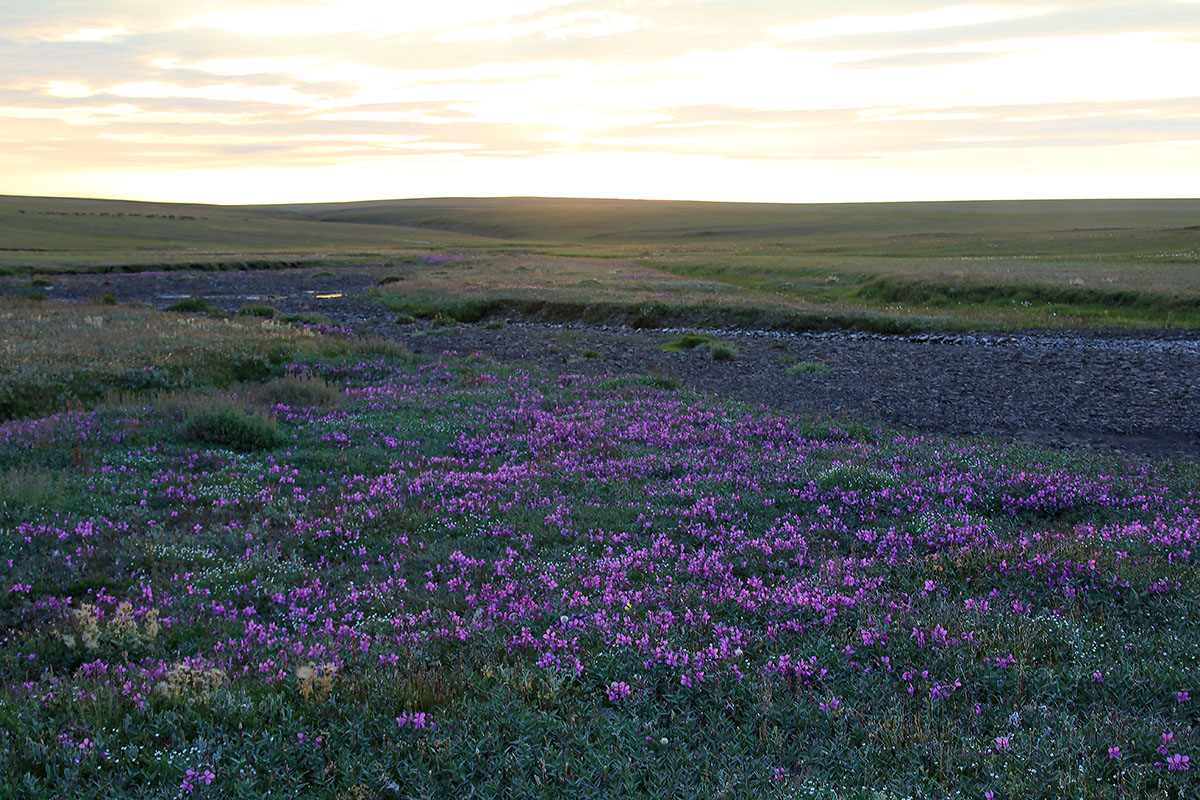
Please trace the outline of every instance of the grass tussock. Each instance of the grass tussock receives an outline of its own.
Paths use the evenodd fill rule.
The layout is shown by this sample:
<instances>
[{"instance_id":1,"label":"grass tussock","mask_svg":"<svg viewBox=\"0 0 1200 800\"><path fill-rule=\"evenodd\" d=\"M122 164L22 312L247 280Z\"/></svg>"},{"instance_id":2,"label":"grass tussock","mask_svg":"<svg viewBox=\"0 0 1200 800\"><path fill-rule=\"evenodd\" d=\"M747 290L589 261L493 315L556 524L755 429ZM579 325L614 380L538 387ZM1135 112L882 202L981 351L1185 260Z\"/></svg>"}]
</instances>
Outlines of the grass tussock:
<instances>
[{"instance_id":1,"label":"grass tussock","mask_svg":"<svg viewBox=\"0 0 1200 800\"><path fill-rule=\"evenodd\" d=\"M269 305L257 304L243 305L238 311L238 316L249 316L264 319L272 319L276 317L278 313L277 309Z\"/></svg>"},{"instance_id":2,"label":"grass tussock","mask_svg":"<svg viewBox=\"0 0 1200 800\"><path fill-rule=\"evenodd\" d=\"M405 363L412 363L414 357L412 353L404 343L397 340L379 336L369 336L355 339L351 341L350 346L351 351L360 356L378 356Z\"/></svg>"},{"instance_id":3,"label":"grass tussock","mask_svg":"<svg viewBox=\"0 0 1200 800\"><path fill-rule=\"evenodd\" d=\"M220 313L221 309L213 304L208 299L201 297L189 297L180 300L166 307L165 311L185 313Z\"/></svg>"},{"instance_id":4,"label":"grass tussock","mask_svg":"<svg viewBox=\"0 0 1200 800\"><path fill-rule=\"evenodd\" d=\"M710 359L714 361L731 361L736 360L739 352L737 347L731 343L714 341L709 343L708 350Z\"/></svg>"},{"instance_id":5,"label":"grass tussock","mask_svg":"<svg viewBox=\"0 0 1200 800\"><path fill-rule=\"evenodd\" d=\"M35 304L10 300L0 304L0 324L7 334L0 343L0 420L51 413L55 411L90 407L115 394L146 395L210 386L227 387L237 383L261 381L284 372L285 365L295 360L350 346L311 333L250 316L230 319L176 316L133 306L89 305L47 302Z\"/></svg>"},{"instance_id":6,"label":"grass tussock","mask_svg":"<svg viewBox=\"0 0 1200 800\"><path fill-rule=\"evenodd\" d=\"M670 352L676 352L694 349L702 345L707 345L713 341L713 337L706 334L688 332L684 334L674 341L661 345L660 349Z\"/></svg>"},{"instance_id":7,"label":"grass tussock","mask_svg":"<svg viewBox=\"0 0 1200 800\"><path fill-rule=\"evenodd\" d=\"M30 514L43 511L66 511L75 497L64 469L51 469L35 465L0 470L0 519L7 514Z\"/></svg>"},{"instance_id":8,"label":"grass tussock","mask_svg":"<svg viewBox=\"0 0 1200 800\"><path fill-rule=\"evenodd\" d=\"M288 375L244 388L242 392L246 398L258 405L269 407L274 406L286 406L296 408L333 408L338 406L344 401L344 394L334 385L322 378L313 376Z\"/></svg>"},{"instance_id":9,"label":"grass tussock","mask_svg":"<svg viewBox=\"0 0 1200 800\"><path fill-rule=\"evenodd\" d=\"M184 441L193 442L245 452L276 447L284 443L284 438L273 415L261 409L252 409L236 399L218 395L193 399L188 403L184 419L180 428L180 436Z\"/></svg>"},{"instance_id":10,"label":"grass tussock","mask_svg":"<svg viewBox=\"0 0 1200 800\"><path fill-rule=\"evenodd\" d=\"M822 362L797 362L788 367L788 372L793 375L818 374L823 374L829 371L828 365Z\"/></svg>"},{"instance_id":11,"label":"grass tussock","mask_svg":"<svg viewBox=\"0 0 1200 800\"><path fill-rule=\"evenodd\" d=\"M326 315L315 312L304 312L306 313L290 314L280 317L280 321L286 324L302 326L316 326L323 325L327 326L332 325L332 320Z\"/></svg>"}]
</instances>

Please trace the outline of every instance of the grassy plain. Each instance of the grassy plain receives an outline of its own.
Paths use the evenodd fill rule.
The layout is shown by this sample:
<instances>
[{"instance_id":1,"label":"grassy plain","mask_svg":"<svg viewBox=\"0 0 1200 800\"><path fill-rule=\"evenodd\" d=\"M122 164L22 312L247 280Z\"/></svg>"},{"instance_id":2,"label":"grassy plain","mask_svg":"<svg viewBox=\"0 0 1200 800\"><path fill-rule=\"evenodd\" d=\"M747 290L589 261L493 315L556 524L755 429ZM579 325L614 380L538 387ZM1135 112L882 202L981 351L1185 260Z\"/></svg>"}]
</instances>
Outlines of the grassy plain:
<instances>
[{"instance_id":1,"label":"grassy plain","mask_svg":"<svg viewBox=\"0 0 1200 800\"><path fill-rule=\"evenodd\" d=\"M874 327L881 318L918 326L963 327L1173 325L1200 325L1200 200L1056 201L799 205L509 198L394 201L375 203L289 206L285 208L314 220L418 226L436 230L482 233L555 256L601 256L649 269L645 290L663 292L661 272L682 278L658 296L688 314L718 310L722 304L760 309L767 324L803 327L852 324ZM487 283L476 267L459 282L449 275L437 288L443 295L464 288L493 299L518 299L523 293L499 276ZM538 268L543 286L585 300L590 286L572 285L582 279L562 261ZM605 268L596 265L591 279L605 284Z\"/></svg>"},{"instance_id":2,"label":"grassy plain","mask_svg":"<svg viewBox=\"0 0 1200 800\"><path fill-rule=\"evenodd\" d=\"M0 196L0 270L12 274L162 268L263 268L302 265L375 262L393 255L425 250L430 245L478 244L487 240L464 235L450 235L398 226L383 227L350 223L314 224L306 219L221 206L82 199Z\"/></svg>"},{"instance_id":3,"label":"grassy plain","mask_svg":"<svg viewBox=\"0 0 1200 800\"><path fill-rule=\"evenodd\" d=\"M414 200L237 208L8 197L0 199L0 269L29 272L164 267L242 268L322 263L397 263L405 280L389 286L388 301L396 309L466 317L487 313L531 313L570 318L617 319L636 322L699 320L796 328L852 326L880 329L1101 326L1200 327L1200 200L1163 200L791 205L525 198Z\"/></svg>"},{"instance_id":4,"label":"grassy plain","mask_svg":"<svg viewBox=\"0 0 1200 800\"><path fill-rule=\"evenodd\" d=\"M257 382L282 375L284 366L301 357L344 356L367 348L403 350L398 344L379 340L357 340L352 347L343 340L322 335L326 325L289 325L251 315L228 317L161 312L145 307L35 301L18 298L0 302L0 324L5 332L0 347L0 421L89 407L106 399L211 388L222 389L244 381Z\"/></svg>"},{"instance_id":5,"label":"grassy plain","mask_svg":"<svg viewBox=\"0 0 1200 800\"><path fill-rule=\"evenodd\" d=\"M18 361L79 383L69 408L0 424L0 797L105 798L761 797L766 798L1185 798L1200 792L1200 575L1194 566L1200 532L1197 466L956 441L821 423L698 396L653 379L555 376L457 356L415 362L404 350L328 328L300 328L100 305L71 310L49 302L4 305ZM141 373L174 377L113 396L112 378ZM187 376L170 371L184 361L204 365Z\"/></svg>"}]
</instances>

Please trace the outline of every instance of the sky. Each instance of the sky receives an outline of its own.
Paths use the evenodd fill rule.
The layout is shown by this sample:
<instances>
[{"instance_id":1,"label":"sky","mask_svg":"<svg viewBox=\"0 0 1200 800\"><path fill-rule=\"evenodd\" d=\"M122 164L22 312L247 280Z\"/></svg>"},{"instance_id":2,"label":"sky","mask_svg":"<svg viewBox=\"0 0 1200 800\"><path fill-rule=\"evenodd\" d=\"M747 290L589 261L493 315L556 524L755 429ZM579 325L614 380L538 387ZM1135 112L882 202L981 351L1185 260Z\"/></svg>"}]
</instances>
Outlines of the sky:
<instances>
[{"instance_id":1,"label":"sky","mask_svg":"<svg viewBox=\"0 0 1200 800\"><path fill-rule=\"evenodd\" d=\"M806 202L1095 197L1195 197L1200 195L1200 0L1047 0L962 3L916 0L245 0L1 0L0 5L0 194L74 196L226 203L305 202L452 196L555 196Z\"/></svg>"}]
</instances>

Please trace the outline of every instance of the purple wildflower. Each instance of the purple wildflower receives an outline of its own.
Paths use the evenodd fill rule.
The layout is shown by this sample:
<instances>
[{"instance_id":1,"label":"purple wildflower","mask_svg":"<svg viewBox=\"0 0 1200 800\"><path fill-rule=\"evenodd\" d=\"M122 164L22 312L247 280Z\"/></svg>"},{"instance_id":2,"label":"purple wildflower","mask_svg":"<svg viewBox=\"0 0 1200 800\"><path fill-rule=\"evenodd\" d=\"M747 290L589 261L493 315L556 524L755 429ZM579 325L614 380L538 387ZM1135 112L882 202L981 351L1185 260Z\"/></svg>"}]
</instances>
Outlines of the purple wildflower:
<instances>
[{"instance_id":1,"label":"purple wildflower","mask_svg":"<svg viewBox=\"0 0 1200 800\"><path fill-rule=\"evenodd\" d=\"M437 727L430 715L425 712L414 712L406 711L396 718L396 722L399 728L403 728L410 727L418 730L428 728Z\"/></svg>"},{"instance_id":2,"label":"purple wildflower","mask_svg":"<svg viewBox=\"0 0 1200 800\"><path fill-rule=\"evenodd\" d=\"M607 686L606 691L608 700L614 702L620 699L630 696L632 691L630 686L626 683L621 681L614 681Z\"/></svg>"}]
</instances>

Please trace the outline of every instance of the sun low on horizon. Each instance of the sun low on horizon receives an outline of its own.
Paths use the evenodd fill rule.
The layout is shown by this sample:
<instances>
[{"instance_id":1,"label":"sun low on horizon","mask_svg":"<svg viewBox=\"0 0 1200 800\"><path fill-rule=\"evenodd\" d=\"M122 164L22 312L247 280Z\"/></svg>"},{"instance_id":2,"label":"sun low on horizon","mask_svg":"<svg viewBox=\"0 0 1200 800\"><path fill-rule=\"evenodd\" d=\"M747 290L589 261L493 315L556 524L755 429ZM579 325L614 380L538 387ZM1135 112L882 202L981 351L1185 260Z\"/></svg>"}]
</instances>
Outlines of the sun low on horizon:
<instances>
[{"instance_id":1,"label":"sun low on horizon","mask_svg":"<svg viewBox=\"0 0 1200 800\"><path fill-rule=\"evenodd\" d=\"M523 195L785 202L821 202L1084 197L1195 197L1200 180L1200 1L1178 0L955 3L908 0L850 0L838 3L773 0L454 0L417 4L356 0L217 0L196 3L144 0L5 0L0 15L0 194L76 196L224 203L288 203L410 197Z\"/></svg>"}]
</instances>

